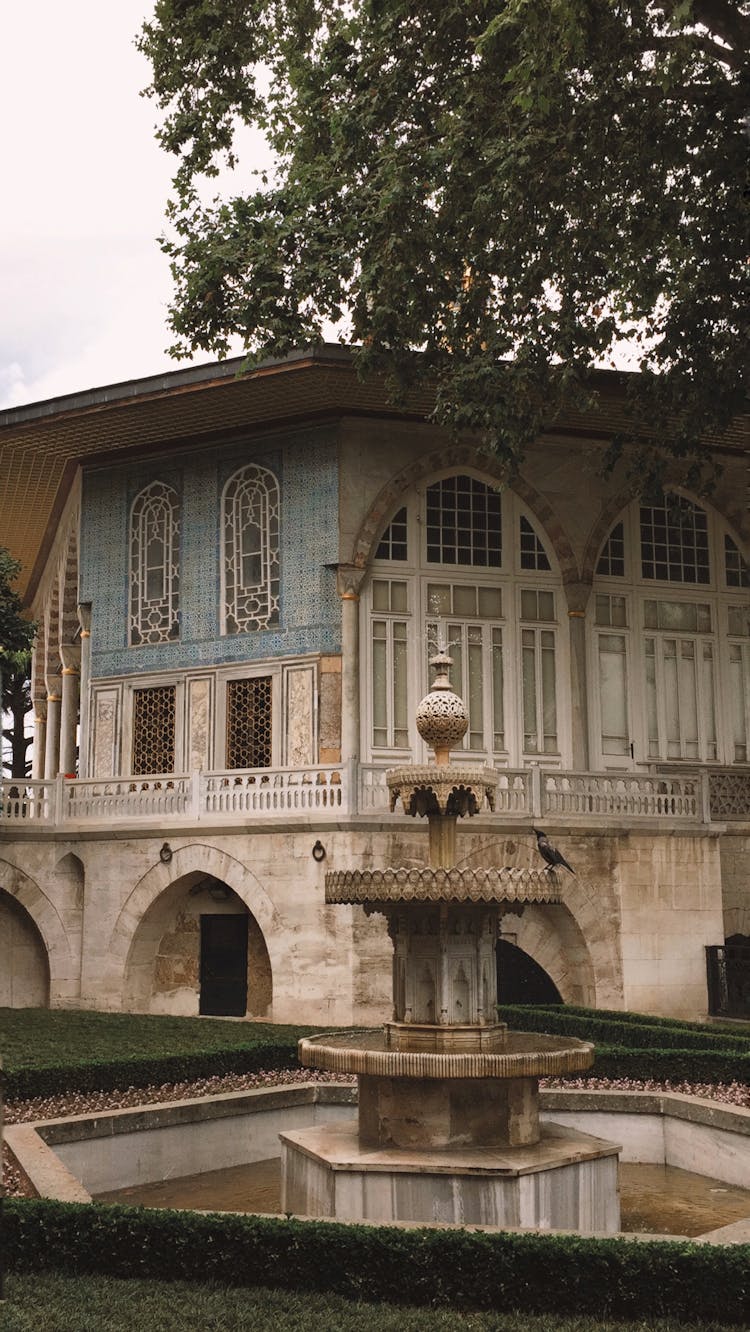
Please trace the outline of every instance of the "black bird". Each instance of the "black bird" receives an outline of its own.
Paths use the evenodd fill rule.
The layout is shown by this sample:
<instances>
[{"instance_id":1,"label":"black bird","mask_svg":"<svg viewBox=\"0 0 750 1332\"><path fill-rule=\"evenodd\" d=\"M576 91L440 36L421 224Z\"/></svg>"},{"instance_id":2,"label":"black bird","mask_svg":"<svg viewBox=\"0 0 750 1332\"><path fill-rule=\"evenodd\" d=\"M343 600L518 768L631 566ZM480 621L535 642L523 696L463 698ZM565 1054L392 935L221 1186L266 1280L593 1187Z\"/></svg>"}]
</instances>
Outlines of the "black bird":
<instances>
[{"instance_id":1,"label":"black bird","mask_svg":"<svg viewBox=\"0 0 750 1332\"><path fill-rule=\"evenodd\" d=\"M548 869L553 869L558 865L562 865L571 873L575 875L575 872L561 853L548 839L546 835L542 830L532 829L537 838L537 846L541 855L546 862Z\"/></svg>"}]
</instances>

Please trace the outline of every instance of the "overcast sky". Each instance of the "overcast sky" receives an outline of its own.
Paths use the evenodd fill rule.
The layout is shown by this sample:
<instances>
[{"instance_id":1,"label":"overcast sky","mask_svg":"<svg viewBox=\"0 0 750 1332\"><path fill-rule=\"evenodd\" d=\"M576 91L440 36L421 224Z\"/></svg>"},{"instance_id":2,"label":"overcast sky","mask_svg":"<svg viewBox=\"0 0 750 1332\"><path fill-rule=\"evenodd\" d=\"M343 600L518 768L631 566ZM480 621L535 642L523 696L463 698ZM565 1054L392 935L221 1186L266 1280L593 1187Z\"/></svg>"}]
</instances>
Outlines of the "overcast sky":
<instances>
[{"instance_id":1,"label":"overcast sky","mask_svg":"<svg viewBox=\"0 0 750 1332\"><path fill-rule=\"evenodd\" d=\"M153 138L158 109L138 93L148 82L149 66L133 47L133 39L153 7L148 0L37 0L36 4L3 6L4 67L0 87L0 110L2 114L4 195L0 216L0 407L9 407L177 367L164 352L171 339L165 320L170 291L169 266L158 245L174 165Z\"/></svg>"}]
</instances>

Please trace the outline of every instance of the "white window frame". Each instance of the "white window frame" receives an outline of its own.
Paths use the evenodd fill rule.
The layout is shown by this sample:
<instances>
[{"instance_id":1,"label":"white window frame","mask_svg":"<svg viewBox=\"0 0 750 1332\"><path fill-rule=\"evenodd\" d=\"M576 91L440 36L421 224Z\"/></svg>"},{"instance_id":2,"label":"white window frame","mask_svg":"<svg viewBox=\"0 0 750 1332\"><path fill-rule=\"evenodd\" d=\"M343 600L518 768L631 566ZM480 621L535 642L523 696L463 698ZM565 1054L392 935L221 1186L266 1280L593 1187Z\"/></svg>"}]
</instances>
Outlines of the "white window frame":
<instances>
[{"instance_id":1,"label":"white window frame","mask_svg":"<svg viewBox=\"0 0 750 1332\"><path fill-rule=\"evenodd\" d=\"M179 495L173 487L161 481L154 481L140 491L131 504L128 532L129 539L128 554L129 581L128 598L128 647L138 647L178 641L179 632L180 570L179 566L181 513ZM163 516L164 532L164 554L162 573L164 589L161 597L148 599L148 568L147 564L148 540L146 529L149 509L159 508ZM164 628L149 627L147 620L156 611L165 621ZM134 643L133 634L139 634L139 641Z\"/></svg>"},{"instance_id":2,"label":"white window frame","mask_svg":"<svg viewBox=\"0 0 750 1332\"><path fill-rule=\"evenodd\" d=\"M625 576L595 575L587 615L587 659L591 688L588 696L597 698L597 706L588 708L591 763L601 770L619 768L656 770L669 767L742 766L742 761L735 760L732 727L732 688L729 657L728 607L748 605L748 589L726 586L723 538L728 534L741 551L741 544L720 514L709 505L686 496L705 510L708 519L709 581L704 584L642 578L640 550L640 500L633 501L611 524L610 530L622 521L625 540ZM710 642L713 655L713 675L717 757L708 756L708 739L702 713L699 717L699 756L676 757L667 754L664 697L658 697L660 756L649 755L645 639L651 637ZM600 632L628 633L628 667L627 702L634 756L619 764L616 756L603 755L601 743L599 673L597 637ZM650 600L710 605L712 621L710 633L645 628L644 603ZM595 623L596 594L624 596L628 599L629 629L605 629ZM697 672L700 692L702 672Z\"/></svg>"},{"instance_id":3,"label":"white window frame","mask_svg":"<svg viewBox=\"0 0 750 1332\"><path fill-rule=\"evenodd\" d=\"M220 556L221 634L226 636L260 632L278 627L280 619L280 490L278 478L268 468L252 463L239 468L227 481L222 491L220 509ZM244 494L248 489L259 492L262 511L260 524L262 577L257 584L244 584L242 580L243 530L239 522L240 505ZM240 609L240 599L254 597L258 604L257 615ZM229 626L230 616L237 626L243 621L245 627ZM227 579L230 566L233 571L233 579Z\"/></svg>"},{"instance_id":4,"label":"white window frame","mask_svg":"<svg viewBox=\"0 0 750 1332\"><path fill-rule=\"evenodd\" d=\"M495 750L491 708L492 670L483 671L485 746L484 750L455 750L457 760L471 755L472 761L484 761L499 767L519 767L538 762L550 767L569 766L571 753L570 682L569 646L562 579L552 542L537 518L510 488L499 488L502 508L502 561L501 568L426 562L426 488L450 475L466 474L491 487L496 484L473 467L448 468L429 477L395 502L389 520L405 505L407 509L407 561L373 560L361 597L362 689L362 752L367 761L378 764L403 759L408 753L416 762L427 761L430 752L418 735L414 721L415 704L430 688L425 626L436 618L428 606L427 588L430 583L498 587L502 589L502 614L499 618L454 614L439 617L446 622L491 625L503 631L503 679L504 749ZM372 669L372 620L383 616L372 607L372 583L379 578L406 581L409 588L409 614L394 617L407 620L409 676L409 750L373 746ZM523 742L520 596L521 588L550 589L555 595L555 621L535 621L530 627L552 631L555 639L557 731L558 749L553 753L524 753ZM544 546L551 566L549 571L522 569L520 562L520 515L527 519Z\"/></svg>"}]
</instances>

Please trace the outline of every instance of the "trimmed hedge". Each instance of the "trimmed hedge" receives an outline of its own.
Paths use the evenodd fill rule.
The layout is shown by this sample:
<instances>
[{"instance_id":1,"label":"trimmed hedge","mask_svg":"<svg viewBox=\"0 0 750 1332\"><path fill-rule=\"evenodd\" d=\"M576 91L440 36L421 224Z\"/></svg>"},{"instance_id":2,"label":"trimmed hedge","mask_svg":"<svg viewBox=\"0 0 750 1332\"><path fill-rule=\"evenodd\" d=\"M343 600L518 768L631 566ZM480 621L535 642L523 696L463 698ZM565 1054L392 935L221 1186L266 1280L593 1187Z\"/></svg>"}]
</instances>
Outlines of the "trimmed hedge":
<instances>
[{"instance_id":1,"label":"trimmed hedge","mask_svg":"<svg viewBox=\"0 0 750 1332\"><path fill-rule=\"evenodd\" d=\"M739 1027L724 1023L693 1021L623 1010L594 1009L583 1006L557 1003L540 1005L508 1005L509 1011L520 1012L543 1011L552 1013L564 1011L568 1014L589 1017L607 1018L633 1025L659 1027L667 1027L709 1035L725 1036L745 1043L750 1050L750 1021L745 1032Z\"/></svg>"},{"instance_id":2,"label":"trimmed hedge","mask_svg":"<svg viewBox=\"0 0 750 1332\"><path fill-rule=\"evenodd\" d=\"M465 1309L625 1317L717 1320L746 1326L750 1320L750 1246L701 1245L688 1242L649 1242L562 1235L384 1227L144 1209L107 1205L6 1200L3 1245L8 1267L19 1272L54 1270L70 1274L214 1282L220 1285L271 1286L282 1290L337 1293L349 1299Z\"/></svg>"},{"instance_id":3,"label":"trimmed hedge","mask_svg":"<svg viewBox=\"0 0 750 1332\"><path fill-rule=\"evenodd\" d=\"M500 1015L514 1029L569 1035L595 1041L595 1059L591 1070L581 1076L621 1079L708 1083L750 1083L750 1042L746 1038L716 1033L697 1024L686 1024L666 1019L651 1019L638 1015L562 1006L537 1007L502 1005Z\"/></svg>"},{"instance_id":4,"label":"trimmed hedge","mask_svg":"<svg viewBox=\"0 0 750 1332\"><path fill-rule=\"evenodd\" d=\"M513 1027L529 1030L554 1032L610 1044L626 1045L630 1047L686 1050L690 1049L750 1055L750 1043L744 1038L704 1030L700 1032L677 1025L656 1026L645 1022L623 1021L618 1017L603 1016L598 1010L572 1012L566 1007L539 1009L502 1006L501 1015Z\"/></svg>"},{"instance_id":5,"label":"trimmed hedge","mask_svg":"<svg viewBox=\"0 0 750 1332\"><path fill-rule=\"evenodd\" d=\"M171 1055L121 1058L55 1066L3 1070L2 1077L5 1099L18 1100L78 1091L104 1091L193 1080L229 1074L298 1067L296 1037L291 1039L257 1041L244 1047L198 1051Z\"/></svg>"}]
</instances>

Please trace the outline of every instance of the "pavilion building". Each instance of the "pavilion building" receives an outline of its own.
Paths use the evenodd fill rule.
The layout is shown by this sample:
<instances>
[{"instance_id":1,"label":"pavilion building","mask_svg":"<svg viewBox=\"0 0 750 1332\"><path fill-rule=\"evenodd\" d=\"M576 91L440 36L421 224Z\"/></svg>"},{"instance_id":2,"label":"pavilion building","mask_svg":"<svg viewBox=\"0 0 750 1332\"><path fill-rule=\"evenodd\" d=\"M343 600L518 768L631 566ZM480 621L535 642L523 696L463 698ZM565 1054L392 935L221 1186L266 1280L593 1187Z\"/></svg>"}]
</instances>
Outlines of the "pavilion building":
<instances>
[{"instance_id":1,"label":"pavilion building","mask_svg":"<svg viewBox=\"0 0 750 1332\"><path fill-rule=\"evenodd\" d=\"M544 829L576 871L559 873L564 901L503 916L497 950L503 998L545 999L690 1017L750 1014L750 602L747 420L710 444L723 468L710 502L675 488L647 505L600 467L607 440L624 420L626 375L600 372L596 409L558 419L535 443L514 477L470 438L453 439L432 422L427 388L394 408L379 381L358 379L347 349L326 346L240 373L240 361L206 365L0 413L2 542L24 563L24 594L38 627L32 682L36 730L33 775L4 780L0 793L0 1004L229 1015L331 1024L374 1023L388 1016L391 949L380 918L324 903L324 875L329 868L418 867L427 857L427 827L387 811L386 769L426 756L414 723L415 704L429 686L428 660L442 639L453 657L452 684L468 705L470 726L455 758L498 769L498 806L458 832L461 865L538 866L534 826Z\"/></svg>"}]
</instances>

